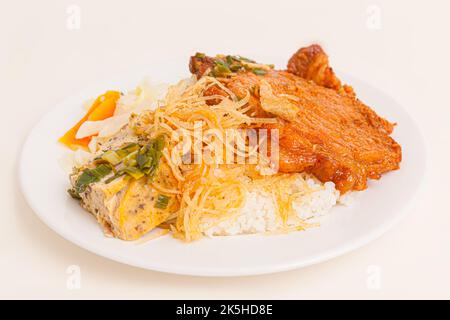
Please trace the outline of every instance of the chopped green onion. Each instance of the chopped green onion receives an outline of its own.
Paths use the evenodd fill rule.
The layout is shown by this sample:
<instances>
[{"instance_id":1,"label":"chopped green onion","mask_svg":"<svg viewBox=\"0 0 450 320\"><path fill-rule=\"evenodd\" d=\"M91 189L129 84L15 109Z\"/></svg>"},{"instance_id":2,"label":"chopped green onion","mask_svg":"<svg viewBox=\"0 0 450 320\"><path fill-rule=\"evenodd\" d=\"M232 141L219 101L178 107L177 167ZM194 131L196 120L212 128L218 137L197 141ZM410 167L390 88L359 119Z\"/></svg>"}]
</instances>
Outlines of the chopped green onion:
<instances>
[{"instance_id":1,"label":"chopped green onion","mask_svg":"<svg viewBox=\"0 0 450 320\"><path fill-rule=\"evenodd\" d=\"M146 145L140 149L136 157L137 167L147 175L151 179L152 179L158 167L160 160L162 156L162 151L164 148L164 136L160 136L152 140Z\"/></svg>"},{"instance_id":2,"label":"chopped green onion","mask_svg":"<svg viewBox=\"0 0 450 320\"><path fill-rule=\"evenodd\" d=\"M114 151L111 150L106 152L101 156L101 160L102 159L113 165L115 165L119 164L122 160L122 158Z\"/></svg>"},{"instance_id":3,"label":"chopped green onion","mask_svg":"<svg viewBox=\"0 0 450 320\"><path fill-rule=\"evenodd\" d=\"M228 56L221 55L217 55L211 73L212 76L217 77L226 77L235 73L246 70L252 72L257 75L263 75L267 74L267 70L251 65L256 63L255 61L241 56L237 56L227 55ZM275 67L272 65L267 65L268 67L273 69Z\"/></svg>"},{"instance_id":4,"label":"chopped green onion","mask_svg":"<svg viewBox=\"0 0 450 320\"><path fill-rule=\"evenodd\" d=\"M228 75L231 73L232 73L227 63L221 60L216 60L215 63L215 65L212 71L214 77L223 77Z\"/></svg>"},{"instance_id":5,"label":"chopped green onion","mask_svg":"<svg viewBox=\"0 0 450 320\"><path fill-rule=\"evenodd\" d=\"M151 160L150 158L149 160L149 155L147 151L143 147L138 153L136 157L136 162L138 167L142 169L144 169L148 164Z\"/></svg>"},{"instance_id":6,"label":"chopped green onion","mask_svg":"<svg viewBox=\"0 0 450 320\"><path fill-rule=\"evenodd\" d=\"M242 56L234 56L234 58L240 61L243 61L251 63L256 63L255 61Z\"/></svg>"},{"instance_id":7,"label":"chopped green onion","mask_svg":"<svg viewBox=\"0 0 450 320\"><path fill-rule=\"evenodd\" d=\"M125 173L129 175L135 179L137 179L136 180L141 178L145 175L142 171L135 167L125 167L118 172L121 173Z\"/></svg>"},{"instance_id":8,"label":"chopped green onion","mask_svg":"<svg viewBox=\"0 0 450 320\"><path fill-rule=\"evenodd\" d=\"M259 68L253 68L252 71L255 75L263 75L267 74L267 71L263 69Z\"/></svg>"},{"instance_id":9,"label":"chopped green onion","mask_svg":"<svg viewBox=\"0 0 450 320\"><path fill-rule=\"evenodd\" d=\"M163 135L151 140L148 144L142 147L136 143L131 143L117 150L111 150L107 151L93 163L99 164L95 169L87 169L81 174L76 183L74 189L68 191L74 197L79 197L79 193L84 192L87 185L91 183L100 181L105 176L109 174L114 169L115 174L106 180L105 183L109 183L125 174L135 179L139 179L145 176L152 180L157 171L164 147L165 143Z\"/></svg>"},{"instance_id":10,"label":"chopped green onion","mask_svg":"<svg viewBox=\"0 0 450 320\"><path fill-rule=\"evenodd\" d=\"M161 194L159 194L154 206L155 208L162 209L166 209L168 205L170 198L171 197Z\"/></svg>"},{"instance_id":11,"label":"chopped green onion","mask_svg":"<svg viewBox=\"0 0 450 320\"><path fill-rule=\"evenodd\" d=\"M239 60L232 56L231 55L227 55L226 57L226 61L228 65L230 65L236 62L239 62Z\"/></svg>"},{"instance_id":12,"label":"chopped green onion","mask_svg":"<svg viewBox=\"0 0 450 320\"><path fill-rule=\"evenodd\" d=\"M116 150L117 155L121 158L125 158L127 156L131 153L135 151L139 150L139 145L136 143L131 143L118 150Z\"/></svg>"},{"instance_id":13,"label":"chopped green onion","mask_svg":"<svg viewBox=\"0 0 450 320\"><path fill-rule=\"evenodd\" d=\"M118 172L109 178L105 180L105 184L108 184L120 177L126 174L126 173L122 171L123 172Z\"/></svg>"},{"instance_id":14,"label":"chopped green onion","mask_svg":"<svg viewBox=\"0 0 450 320\"><path fill-rule=\"evenodd\" d=\"M203 53L197 52L195 55L196 58L201 58L199 59L205 58L205 54Z\"/></svg>"},{"instance_id":15,"label":"chopped green onion","mask_svg":"<svg viewBox=\"0 0 450 320\"><path fill-rule=\"evenodd\" d=\"M140 150L135 150L126 156L123 160L124 165L128 166L132 166L132 167L137 165L136 158L139 151Z\"/></svg>"},{"instance_id":16,"label":"chopped green onion","mask_svg":"<svg viewBox=\"0 0 450 320\"><path fill-rule=\"evenodd\" d=\"M83 172L78 178L75 185L75 189L71 192L74 194L79 194L85 191L86 188L89 184L100 181L103 177L107 176L112 170L111 166L104 164L102 164L97 167L92 169L85 169Z\"/></svg>"},{"instance_id":17,"label":"chopped green onion","mask_svg":"<svg viewBox=\"0 0 450 320\"><path fill-rule=\"evenodd\" d=\"M70 188L72 189L68 189L67 191L72 198L79 200L81 199L81 196L76 192L74 188Z\"/></svg>"}]
</instances>

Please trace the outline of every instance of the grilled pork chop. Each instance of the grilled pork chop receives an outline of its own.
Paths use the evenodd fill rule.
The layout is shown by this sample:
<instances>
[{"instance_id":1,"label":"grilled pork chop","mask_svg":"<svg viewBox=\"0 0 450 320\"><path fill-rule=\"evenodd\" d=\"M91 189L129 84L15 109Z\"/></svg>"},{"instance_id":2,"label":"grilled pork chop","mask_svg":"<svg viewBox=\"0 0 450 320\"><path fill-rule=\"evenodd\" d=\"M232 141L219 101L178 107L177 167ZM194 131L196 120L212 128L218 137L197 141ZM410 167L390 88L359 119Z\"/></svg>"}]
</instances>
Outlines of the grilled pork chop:
<instances>
[{"instance_id":1,"label":"grilled pork chop","mask_svg":"<svg viewBox=\"0 0 450 320\"><path fill-rule=\"evenodd\" d=\"M198 53L190 59L190 71L199 78L203 76L215 76L230 90L240 98L244 97L250 92L251 114L259 116L277 116L279 120L278 124L265 127L280 129L280 159L279 168L281 172L310 172L323 182L333 181L342 193L352 190L362 190L366 188L368 178L379 179L382 173L397 169L401 160L401 146L389 136L393 130L393 124L380 117L370 108L356 98L351 87L342 84L328 65L328 58L319 46L314 45L300 50L290 59L287 71L279 71L270 66L257 64L253 61L237 56L223 56L209 57ZM204 95L228 95L221 89L215 85L206 91Z\"/></svg>"}]
</instances>

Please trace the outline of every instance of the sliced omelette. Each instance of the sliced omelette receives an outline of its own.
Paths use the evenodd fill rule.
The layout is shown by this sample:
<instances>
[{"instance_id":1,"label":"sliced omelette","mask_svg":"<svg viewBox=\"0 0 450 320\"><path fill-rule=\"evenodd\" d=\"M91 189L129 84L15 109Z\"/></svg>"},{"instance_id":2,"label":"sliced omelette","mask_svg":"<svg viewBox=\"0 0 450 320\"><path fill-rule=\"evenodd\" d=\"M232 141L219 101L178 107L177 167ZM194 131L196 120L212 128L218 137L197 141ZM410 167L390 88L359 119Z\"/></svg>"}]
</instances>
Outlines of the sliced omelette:
<instances>
[{"instance_id":1,"label":"sliced omelette","mask_svg":"<svg viewBox=\"0 0 450 320\"><path fill-rule=\"evenodd\" d=\"M154 185L168 184L173 183L170 170L161 158L163 146L163 138L156 138L145 144L129 143L116 150L108 150L84 167L76 170L71 177L72 188L68 191L74 197L79 199L83 208L94 215L104 231L106 235L126 240L136 240L168 219L178 208L177 200L172 196L158 190Z\"/></svg>"}]
</instances>

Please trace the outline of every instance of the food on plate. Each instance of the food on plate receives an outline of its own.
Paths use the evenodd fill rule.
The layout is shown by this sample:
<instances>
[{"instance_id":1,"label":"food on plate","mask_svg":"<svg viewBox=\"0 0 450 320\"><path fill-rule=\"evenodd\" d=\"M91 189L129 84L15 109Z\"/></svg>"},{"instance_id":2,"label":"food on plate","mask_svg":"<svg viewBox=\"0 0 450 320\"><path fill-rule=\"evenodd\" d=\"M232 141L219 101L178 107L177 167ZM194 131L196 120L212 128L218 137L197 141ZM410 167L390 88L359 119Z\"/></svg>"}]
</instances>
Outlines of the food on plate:
<instances>
[{"instance_id":1,"label":"food on plate","mask_svg":"<svg viewBox=\"0 0 450 320\"><path fill-rule=\"evenodd\" d=\"M141 147L138 143L129 143L119 149L106 151L83 168L79 169L71 175L73 188L69 191L73 197L80 199L83 207L88 211L94 214L104 230L106 234L125 240L134 240L161 224L177 209L173 197L167 196L151 186L148 182L153 181L169 183L173 183L177 181L166 181L170 169L160 163L164 141L161 136L151 141Z\"/></svg>"},{"instance_id":2,"label":"food on plate","mask_svg":"<svg viewBox=\"0 0 450 320\"><path fill-rule=\"evenodd\" d=\"M352 87L342 84L329 65L328 57L319 45L300 48L289 61L286 70L276 70L273 65L261 64L242 56L220 55L213 57L198 53L191 57L189 67L193 76L167 88L144 83L125 95L112 90L97 98L81 121L59 140L70 148L79 147L72 159L77 159L70 174L70 195L80 200L81 206L94 215L106 234L124 240L136 240L158 227L166 230L179 239L190 241L203 237L261 233L274 234L306 229L318 224L318 219L336 205L345 203L353 192L366 189L368 179L379 179L383 173L398 169L401 159L401 146L390 136L395 125L377 115L372 109L357 99Z\"/></svg>"},{"instance_id":3,"label":"food on plate","mask_svg":"<svg viewBox=\"0 0 450 320\"><path fill-rule=\"evenodd\" d=\"M313 81L317 85L333 89L342 93L354 94L352 88L347 85L342 85L341 81L337 77L332 69L329 65L328 57L321 47L315 44L299 49L290 59L287 66L287 71L304 79Z\"/></svg>"},{"instance_id":4,"label":"food on plate","mask_svg":"<svg viewBox=\"0 0 450 320\"><path fill-rule=\"evenodd\" d=\"M120 96L120 93L116 91L108 91L101 95L94 101L92 105L87 112L85 116L63 135L59 140L60 142L64 144L70 148L75 149L79 146L87 146L91 140L92 136L78 137L77 134L81 126L88 121L96 121L103 120L112 116L114 113L116 107L116 103Z\"/></svg>"},{"instance_id":5,"label":"food on plate","mask_svg":"<svg viewBox=\"0 0 450 320\"><path fill-rule=\"evenodd\" d=\"M274 126L280 129L280 172L310 172L322 181L333 181L341 192L352 190L362 190L366 188L368 178L377 179L385 172L398 169L401 158L401 148L397 142L389 136L393 129L393 124L380 117L371 109L355 98L351 89L342 89L340 82L329 67L326 58L321 66L317 66L317 61L313 59L302 59L305 51L310 52L309 48L300 49L289 61L288 71L279 71L253 63L255 69L240 68L236 70L231 67L219 74L215 70L221 65L231 66L240 63L239 58L195 56L191 58L191 70L198 78L209 74L224 77L223 85L239 97L243 97L250 91L252 95L249 104L257 115L270 117L277 116L279 120ZM209 89L205 94L214 95L228 94L217 86ZM298 76L302 75L307 76L312 82Z\"/></svg>"}]
</instances>

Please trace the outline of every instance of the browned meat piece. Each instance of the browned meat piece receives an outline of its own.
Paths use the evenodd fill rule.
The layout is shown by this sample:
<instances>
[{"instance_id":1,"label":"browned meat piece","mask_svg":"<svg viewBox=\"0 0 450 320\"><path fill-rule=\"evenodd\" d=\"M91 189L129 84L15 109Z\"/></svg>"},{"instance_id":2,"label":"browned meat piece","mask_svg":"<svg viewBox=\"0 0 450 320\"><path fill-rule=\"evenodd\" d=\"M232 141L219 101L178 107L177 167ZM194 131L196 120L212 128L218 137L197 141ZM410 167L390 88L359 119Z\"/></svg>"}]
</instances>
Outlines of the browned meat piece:
<instances>
[{"instance_id":1,"label":"browned meat piece","mask_svg":"<svg viewBox=\"0 0 450 320\"><path fill-rule=\"evenodd\" d=\"M214 65L214 63L216 59L214 58L208 57L203 54L199 53L195 54L197 55L191 57L189 65L189 68L191 73L196 75L198 79L200 78L212 69Z\"/></svg>"},{"instance_id":2,"label":"browned meat piece","mask_svg":"<svg viewBox=\"0 0 450 320\"><path fill-rule=\"evenodd\" d=\"M311 172L322 181L333 181L341 192L352 190L361 190L367 188L367 178L377 179L385 172L398 169L401 158L401 147L389 135L393 129L393 124L378 116L372 109L350 95L335 90L339 80L334 76L325 81L325 77L316 77L314 81L306 80L290 72L270 70L256 73L248 69L227 75L222 83L239 97L244 97L249 90L252 96L249 103L253 107L251 111L259 116L277 116L280 120L276 126L280 131L280 172ZM201 71L214 67L218 58L200 57L192 57L191 62L191 71L201 77ZM216 87L212 87L205 95L219 94L227 95ZM335 83L332 89L316 84L315 80L329 86ZM210 66L202 66L203 61Z\"/></svg>"},{"instance_id":3,"label":"browned meat piece","mask_svg":"<svg viewBox=\"0 0 450 320\"><path fill-rule=\"evenodd\" d=\"M311 45L300 49L289 59L288 66L288 72L292 73L304 79L311 80L320 86L335 90L342 94L346 94L350 96L355 96L355 94L352 87L347 85L342 85L341 82L335 74L333 70L329 65L328 60L328 56L318 44L313 44Z\"/></svg>"},{"instance_id":4,"label":"browned meat piece","mask_svg":"<svg viewBox=\"0 0 450 320\"><path fill-rule=\"evenodd\" d=\"M341 81L337 78L329 64L328 57L321 47L316 44L315 44L299 49L290 59L287 66L289 72L305 79L314 81L318 85L337 90L341 89Z\"/></svg>"},{"instance_id":5,"label":"browned meat piece","mask_svg":"<svg viewBox=\"0 0 450 320\"><path fill-rule=\"evenodd\" d=\"M338 79L333 70L329 65L328 56L319 45L315 44L299 49L290 59L287 66L289 72L308 80L311 80L317 84L324 87L333 89L343 94L347 94L353 96L355 95L351 86L346 85L342 85L340 80Z\"/></svg>"},{"instance_id":6,"label":"browned meat piece","mask_svg":"<svg viewBox=\"0 0 450 320\"><path fill-rule=\"evenodd\" d=\"M280 132L280 172L299 172L304 171L311 172L322 181L333 181L341 192L352 190L361 190L367 188L367 178L377 179L385 172L398 169L401 158L401 147L389 135L393 125L377 115L374 111L359 101L348 96L342 95L332 90L318 86L288 73L274 71L275 75L268 74L259 81L261 109L275 115L284 120L279 126ZM299 98L295 100L286 98L286 94ZM280 83L280 76L285 80Z\"/></svg>"}]
</instances>

